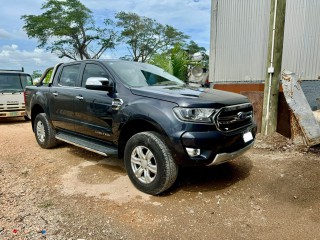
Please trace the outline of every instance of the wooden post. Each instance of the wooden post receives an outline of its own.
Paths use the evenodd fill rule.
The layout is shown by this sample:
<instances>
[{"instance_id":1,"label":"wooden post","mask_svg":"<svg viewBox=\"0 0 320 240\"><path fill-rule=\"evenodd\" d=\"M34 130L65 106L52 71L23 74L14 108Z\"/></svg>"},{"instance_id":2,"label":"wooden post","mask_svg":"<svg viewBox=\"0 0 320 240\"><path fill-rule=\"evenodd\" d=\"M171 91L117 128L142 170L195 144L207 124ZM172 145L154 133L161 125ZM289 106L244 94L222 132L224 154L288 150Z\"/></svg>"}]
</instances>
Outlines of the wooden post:
<instances>
[{"instance_id":1,"label":"wooden post","mask_svg":"<svg viewBox=\"0 0 320 240\"><path fill-rule=\"evenodd\" d=\"M286 0L271 0L270 16L269 31L268 50L267 67L267 72L265 80L264 91L263 111L262 120L262 124L261 133L265 135L269 135L275 132L277 128L278 99L279 91L279 81L281 77L282 52L283 48L284 26L285 20Z\"/></svg>"}]
</instances>

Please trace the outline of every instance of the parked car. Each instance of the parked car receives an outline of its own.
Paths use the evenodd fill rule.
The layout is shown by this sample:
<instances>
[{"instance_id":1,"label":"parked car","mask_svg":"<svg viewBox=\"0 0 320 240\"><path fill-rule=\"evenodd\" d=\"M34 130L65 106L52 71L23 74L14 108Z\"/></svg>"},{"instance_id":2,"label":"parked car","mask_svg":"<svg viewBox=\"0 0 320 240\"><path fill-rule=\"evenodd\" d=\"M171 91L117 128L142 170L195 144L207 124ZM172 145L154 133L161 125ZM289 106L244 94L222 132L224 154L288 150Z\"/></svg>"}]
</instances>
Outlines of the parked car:
<instances>
[{"instance_id":1,"label":"parked car","mask_svg":"<svg viewBox=\"0 0 320 240\"><path fill-rule=\"evenodd\" d=\"M26 101L27 111L32 120L32 126L38 144L43 148L52 148L61 140L104 155L116 155L120 158L124 158L125 166L130 179L137 188L146 193L156 195L170 188L177 178L179 166L209 166L223 163L240 155L253 146L256 130L256 126L253 120L253 110L252 106L246 97L238 94L205 88L193 88L161 69L149 64L116 60L87 60L75 62L59 64L47 71L51 75L50 79L44 75L37 86L27 86L26 91Z\"/></svg>"}]
</instances>

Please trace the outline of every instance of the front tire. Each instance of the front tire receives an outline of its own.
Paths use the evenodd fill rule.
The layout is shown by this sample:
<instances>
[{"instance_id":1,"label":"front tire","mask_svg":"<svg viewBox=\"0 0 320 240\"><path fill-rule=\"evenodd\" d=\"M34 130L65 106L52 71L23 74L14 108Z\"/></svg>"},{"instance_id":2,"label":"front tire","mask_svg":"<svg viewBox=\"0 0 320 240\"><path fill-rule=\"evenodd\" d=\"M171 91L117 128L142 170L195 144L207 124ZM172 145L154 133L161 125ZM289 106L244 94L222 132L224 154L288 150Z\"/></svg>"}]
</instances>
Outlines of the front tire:
<instances>
[{"instance_id":1,"label":"front tire","mask_svg":"<svg viewBox=\"0 0 320 240\"><path fill-rule=\"evenodd\" d=\"M36 139L38 143L41 147L46 149L51 148L57 145L58 141L55 137L55 132L52 126L49 122L45 113L41 113L36 116L36 117L34 121L34 130Z\"/></svg>"},{"instance_id":2,"label":"front tire","mask_svg":"<svg viewBox=\"0 0 320 240\"><path fill-rule=\"evenodd\" d=\"M177 178L178 172L178 167L173 159L169 149L161 138L161 135L155 132L141 132L131 137L127 143L125 148L124 157L125 166L129 177L134 186L141 191L152 195L156 195L161 193L171 187Z\"/></svg>"}]
</instances>

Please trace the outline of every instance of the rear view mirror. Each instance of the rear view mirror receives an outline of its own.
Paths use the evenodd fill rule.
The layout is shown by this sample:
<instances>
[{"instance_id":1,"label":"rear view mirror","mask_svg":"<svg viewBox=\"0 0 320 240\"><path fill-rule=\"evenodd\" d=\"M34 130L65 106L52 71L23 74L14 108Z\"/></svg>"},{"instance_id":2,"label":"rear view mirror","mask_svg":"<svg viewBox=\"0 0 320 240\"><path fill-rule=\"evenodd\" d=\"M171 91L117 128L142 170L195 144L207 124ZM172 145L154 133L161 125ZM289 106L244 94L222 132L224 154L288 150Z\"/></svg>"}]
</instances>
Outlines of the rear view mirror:
<instances>
[{"instance_id":1,"label":"rear view mirror","mask_svg":"<svg viewBox=\"0 0 320 240\"><path fill-rule=\"evenodd\" d=\"M111 91L113 87L112 84L107 78L103 77L89 77L86 81L86 85L84 86L88 89L96 90Z\"/></svg>"}]
</instances>

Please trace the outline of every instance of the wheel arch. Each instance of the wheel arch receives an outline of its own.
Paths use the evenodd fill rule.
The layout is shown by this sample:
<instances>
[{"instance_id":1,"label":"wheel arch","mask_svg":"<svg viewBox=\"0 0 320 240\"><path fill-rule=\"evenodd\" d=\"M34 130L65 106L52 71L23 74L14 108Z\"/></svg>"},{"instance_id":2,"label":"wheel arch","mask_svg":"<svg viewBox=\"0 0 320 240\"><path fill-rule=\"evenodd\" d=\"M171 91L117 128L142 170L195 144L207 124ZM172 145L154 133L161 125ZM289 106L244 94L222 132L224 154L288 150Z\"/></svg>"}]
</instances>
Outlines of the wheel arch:
<instances>
[{"instance_id":1,"label":"wheel arch","mask_svg":"<svg viewBox=\"0 0 320 240\"><path fill-rule=\"evenodd\" d=\"M166 132L156 123L152 121L144 119L133 119L135 120L131 120L121 127L121 131L119 136L118 145L118 154L121 159L124 155L124 151L126 144L131 137L139 132L150 131L156 132L160 134L166 138L167 136Z\"/></svg>"},{"instance_id":2,"label":"wheel arch","mask_svg":"<svg viewBox=\"0 0 320 240\"><path fill-rule=\"evenodd\" d=\"M34 132L34 121L36 117L39 113L45 113L45 112L41 105L37 104L36 104L32 107L31 114L32 128Z\"/></svg>"}]
</instances>

